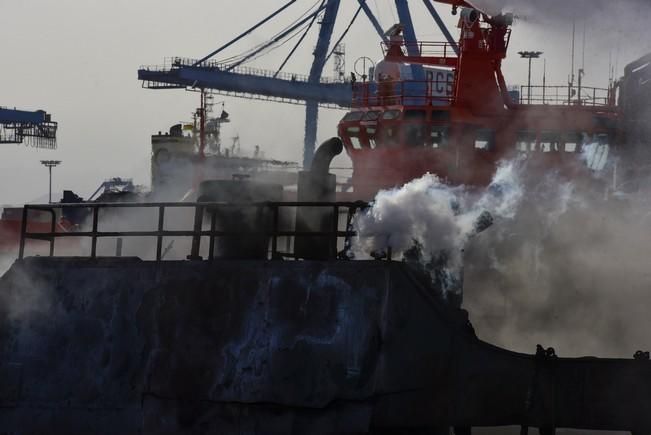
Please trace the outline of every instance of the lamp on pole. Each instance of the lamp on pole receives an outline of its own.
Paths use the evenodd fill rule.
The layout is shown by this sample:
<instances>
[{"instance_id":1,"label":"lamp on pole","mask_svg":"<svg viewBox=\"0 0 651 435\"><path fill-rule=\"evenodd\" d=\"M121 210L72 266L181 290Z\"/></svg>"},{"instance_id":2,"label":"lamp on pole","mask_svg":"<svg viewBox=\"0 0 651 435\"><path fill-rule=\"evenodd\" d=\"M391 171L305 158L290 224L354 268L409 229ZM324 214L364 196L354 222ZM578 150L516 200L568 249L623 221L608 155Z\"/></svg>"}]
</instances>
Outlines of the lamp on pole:
<instances>
[{"instance_id":1,"label":"lamp on pole","mask_svg":"<svg viewBox=\"0 0 651 435\"><path fill-rule=\"evenodd\" d=\"M532 59L537 59L544 53L539 51L521 51L517 53L522 57L520 58L528 59L528 104L532 103L531 102L531 73Z\"/></svg>"},{"instance_id":2,"label":"lamp on pole","mask_svg":"<svg viewBox=\"0 0 651 435\"><path fill-rule=\"evenodd\" d=\"M48 168L49 172L49 201L47 202L51 203L52 201L52 168L58 166L61 162L62 161L54 160L40 160L41 164L42 164Z\"/></svg>"}]
</instances>

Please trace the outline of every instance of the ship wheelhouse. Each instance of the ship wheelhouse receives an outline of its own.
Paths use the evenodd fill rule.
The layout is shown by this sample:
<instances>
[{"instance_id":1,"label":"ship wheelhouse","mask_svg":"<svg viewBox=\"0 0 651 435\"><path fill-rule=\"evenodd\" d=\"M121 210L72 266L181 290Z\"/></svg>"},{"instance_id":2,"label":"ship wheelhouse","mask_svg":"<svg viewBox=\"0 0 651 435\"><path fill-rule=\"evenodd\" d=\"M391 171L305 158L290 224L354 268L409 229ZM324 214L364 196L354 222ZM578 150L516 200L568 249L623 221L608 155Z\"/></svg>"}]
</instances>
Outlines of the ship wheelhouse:
<instances>
[{"instance_id":1,"label":"ship wheelhouse","mask_svg":"<svg viewBox=\"0 0 651 435\"><path fill-rule=\"evenodd\" d=\"M507 88L500 68L508 47L512 17L505 15L489 17L474 11L463 10L460 19L461 37L457 54L452 46L446 43L405 42L400 35L400 27L395 25L384 48L384 59L378 63L371 80L353 83L352 109L340 120L338 132L353 163L352 186L356 193L370 198L380 189L399 186L426 173L435 174L448 183L455 185L483 186L489 184L500 160L526 154L530 173L554 171L572 178L587 169L603 169L612 144L616 142L618 112L614 89L587 88L580 86L523 86L517 91Z\"/></svg>"}]
</instances>

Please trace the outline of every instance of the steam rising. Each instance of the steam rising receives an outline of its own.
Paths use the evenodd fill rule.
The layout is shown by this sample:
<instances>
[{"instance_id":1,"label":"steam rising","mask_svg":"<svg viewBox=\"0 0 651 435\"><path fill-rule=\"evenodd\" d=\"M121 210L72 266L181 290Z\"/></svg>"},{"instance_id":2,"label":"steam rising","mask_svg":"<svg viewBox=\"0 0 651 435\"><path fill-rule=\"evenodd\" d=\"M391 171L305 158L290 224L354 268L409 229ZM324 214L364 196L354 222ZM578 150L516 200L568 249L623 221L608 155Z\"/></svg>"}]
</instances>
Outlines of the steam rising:
<instances>
[{"instance_id":1,"label":"steam rising","mask_svg":"<svg viewBox=\"0 0 651 435\"><path fill-rule=\"evenodd\" d=\"M534 352L536 343L554 347L563 356L597 355L630 358L636 350L645 350L651 347L651 316L647 313L651 296L651 274L648 260L651 256L651 216L650 191L628 196L616 195L604 200L603 190L597 186L582 187L584 182L563 182L553 173L542 179L522 184L520 175L527 169L522 162L512 161L501 165L491 185L482 193L477 194L463 188L449 188L433 175L427 175L398 189L380 192L369 210L356 218L355 225L359 235L355 247L357 256L392 249L394 260L401 260L416 245L424 254L421 259L424 267L441 266L437 260L441 252L447 252L446 274L453 278L463 270L464 303L479 336L485 340L507 348L528 353ZM495 217L495 225L477 236L475 223L485 210ZM456 289L440 286L443 291Z\"/></svg>"},{"instance_id":2,"label":"steam rising","mask_svg":"<svg viewBox=\"0 0 651 435\"><path fill-rule=\"evenodd\" d=\"M490 215L494 219L513 219L523 194L519 177L520 161L514 160L500 165L492 182L483 194L478 196L464 188L452 188L442 183L438 177L429 174L408 183L401 188L378 193L371 208L357 217L355 221L356 230L358 235L354 249L357 255L373 255L379 252L386 252L390 249L395 256L401 256L414 248L418 249L426 262L435 262L444 254L449 271L460 271L462 264L462 252L471 237L479 231L478 226Z\"/></svg>"}]
</instances>

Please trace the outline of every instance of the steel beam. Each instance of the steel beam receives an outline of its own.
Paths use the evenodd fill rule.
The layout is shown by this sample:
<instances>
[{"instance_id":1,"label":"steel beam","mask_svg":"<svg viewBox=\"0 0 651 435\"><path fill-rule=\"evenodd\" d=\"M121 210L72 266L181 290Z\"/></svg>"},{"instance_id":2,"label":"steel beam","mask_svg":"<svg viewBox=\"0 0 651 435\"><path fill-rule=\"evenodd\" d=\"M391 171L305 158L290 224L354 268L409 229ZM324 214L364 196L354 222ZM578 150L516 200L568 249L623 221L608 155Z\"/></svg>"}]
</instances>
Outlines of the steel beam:
<instances>
[{"instance_id":1,"label":"steel beam","mask_svg":"<svg viewBox=\"0 0 651 435\"><path fill-rule=\"evenodd\" d=\"M439 27L444 36L455 52L458 57L459 53L459 48L457 42L452 35L431 2L431 0L423 0L423 2L426 7Z\"/></svg>"},{"instance_id":2,"label":"steel beam","mask_svg":"<svg viewBox=\"0 0 651 435\"><path fill-rule=\"evenodd\" d=\"M322 20L318 39L316 47L314 51L314 58L308 79L308 83L312 85L318 85L324 68L340 4L340 0L328 0L325 6L325 12ZM313 157L317 138L318 110L318 100L312 100L308 99L306 102L306 113L303 164L304 168L309 168Z\"/></svg>"},{"instance_id":3,"label":"steel beam","mask_svg":"<svg viewBox=\"0 0 651 435\"><path fill-rule=\"evenodd\" d=\"M382 40L386 42L387 40L385 33L381 26L379 22L368 6L365 0L357 0L369 20Z\"/></svg>"},{"instance_id":4,"label":"steel beam","mask_svg":"<svg viewBox=\"0 0 651 435\"><path fill-rule=\"evenodd\" d=\"M403 27L403 33L405 40L407 51L409 56L420 56L420 52L416 35L407 0L394 0L400 21ZM425 78L422 66L418 65L412 65L411 68L414 80L422 81Z\"/></svg>"},{"instance_id":5,"label":"steel beam","mask_svg":"<svg viewBox=\"0 0 651 435\"><path fill-rule=\"evenodd\" d=\"M155 82L184 87L192 87L242 93L304 101L312 100L324 104L334 104L344 107L350 107L352 103L352 91L349 83L311 83L299 80L291 80L238 73L203 67L184 67L167 71L138 70L138 79L147 82Z\"/></svg>"}]
</instances>

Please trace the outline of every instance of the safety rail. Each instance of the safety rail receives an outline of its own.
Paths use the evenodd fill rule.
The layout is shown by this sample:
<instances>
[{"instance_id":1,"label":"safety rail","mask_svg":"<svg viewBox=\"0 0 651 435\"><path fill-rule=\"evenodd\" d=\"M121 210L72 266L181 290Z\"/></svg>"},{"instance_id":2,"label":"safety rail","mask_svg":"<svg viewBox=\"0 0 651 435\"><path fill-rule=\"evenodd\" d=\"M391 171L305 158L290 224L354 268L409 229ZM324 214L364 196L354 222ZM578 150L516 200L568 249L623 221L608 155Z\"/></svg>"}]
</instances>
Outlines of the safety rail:
<instances>
[{"instance_id":1,"label":"safety rail","mask_svg":"<svg viewBox=\"0 0 651 435\"><path fill-rule=\"evenodd\" d=\"M280 72L264 69L246 66L233 66L228 63L213 60L204 62L199 65L194 64L198 61L195 59L176 57L165 58L163 65L147 65L139 67L142 70L161 72L168 72L175 69L184 68L194 68L211 69L225 72L262 77L275 78L288 81L305 82L309 82L309 76L302 74L298 74L280 71ZM321 77L319 83L341 83L345 81L340 79L328 77Z\"/></svg>"},{"instance_id":2,"label":"safety rail","mask_svg":"<svg viewBox=\"0 0 651 435\"><path fill-rule=\"evenodd\" d=\"M208 261L215 258L215 239L222 237L267 236L271 242L267 254L270 258L297 257L295 253L278 251L278 237L299 237L328 238L328 258L338 258L337 246L340 239L344 239L344 245L348 245L350 238L356 235L351 229L352 218L356 212L369 206L366 202L357 202L274 202L240 203L206 202L181 203L171 202L149 203L93 203L25 205L23 209L19 255L19 259L24 259L26 239L49 241L49 256L55 256L55 240L62 238L89 238L91 242L89 258L97 258L97 240L104 238L119 238L120 247L122 237L150 237L156 239L156 261L161 261L163 254L163 237L192 237L192 243L188 259L200 259L201 237L209 237ZM101 231L99 211L105 209L157 209L157 229L152 231ZM331 208L333 213L332 226L328 231L302 231L281 229L280 208L296 209L301 207L318 208ZM217 216L220 211L229 208L254 210L259 214L265 210L269 212L271 227L242 231L217 230ZM76 231L56 232L56 210L73 210L84 209L90 211L90 229ZM166 209L178 209L182 208L194 210L192 230L165 230ZM28 232L29 213L33 210L50 213L51 223L50 232ZM346 213L345 230L340 229L340 216L342 211ZM204 228L204 214L209 215L208 225L209 229Z\"/></svg>"},{"instance_id":3,"label":"safety rail","mask_svg":"<svg viewBox=\"0 0 651 435\"><path fill-rule=\"evenodd\" d=\"M451 105L454 99L453 95L454 83L454 78L447 78L442 80L430 80L420 81L412 80L398 81L360 82L353 84L353 98L352 107L366 107L399 105L408 106Z\"/></svg>"},{"instance_id":4,"label":"safety rail","mask_svg":"<svg viewBox=\"0 0 651 435\"><path fill-rule=\"evenodd\" d=\"M398 45L402 48L403 54L406 55L411 52L416 51L420 56L425 57L452 58L458 58L455 49L450 43L446 42L413 41L407 41L397 42L391 41L387 42L385 41L380 44L385 57L391 46Z\"/></svg>"},{"instance_id":5,"label":"safety rail","mask_svg":"<svg viewBox=\"0 0 651 435\"><path fill-rule=\"evenodd\" d=\"M604 88L570 86L566 85L562 86L547 86L535 85L529 86L525 85L520 87L520 104L547 105L565 105L588 106L604 107L605 106L614 106L615 103L612 90Z\"/></svg>"}]
</instances>

